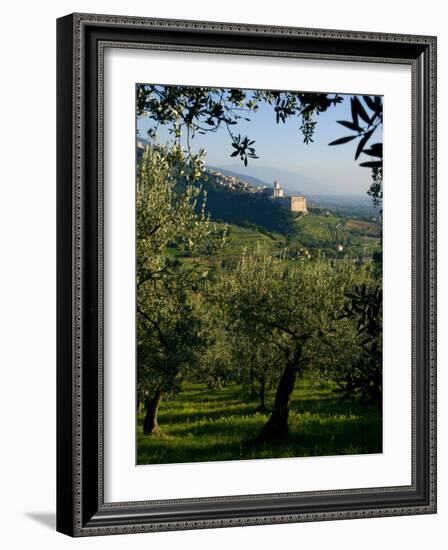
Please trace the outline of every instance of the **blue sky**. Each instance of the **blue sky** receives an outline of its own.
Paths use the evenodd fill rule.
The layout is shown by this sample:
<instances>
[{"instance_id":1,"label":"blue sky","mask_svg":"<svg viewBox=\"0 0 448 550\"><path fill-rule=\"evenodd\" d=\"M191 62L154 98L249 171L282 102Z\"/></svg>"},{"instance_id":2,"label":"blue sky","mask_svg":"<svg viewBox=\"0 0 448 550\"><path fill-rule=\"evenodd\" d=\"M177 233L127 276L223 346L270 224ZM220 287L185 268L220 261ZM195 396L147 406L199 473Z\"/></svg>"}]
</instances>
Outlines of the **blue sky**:
<instances>
[{"instance_id":1,"label":"blue sky","mask_svg":"<svg viewBox=\"0 0 448 550\"><path fill-rule=\"evenodd\" d=\"M337 120L351 120L350 107L350 95L343 95L343 102L319 115L314 136L314 143L304 144L297 119L292 118L283 123L276 124L273 106L261 104L257 112L249 114L250 122L241 121L231 128L234 134L246 135L255 140L255 148L259 159L250 159L246 169L241 161L230 157L232 150L230 138L225 127L212 134L198 135L192 141L193 151L204 148L207 152L206 163L211 166L227 168L242 174L258 177L269 183L274 179L280 179L285 188L307 194L364 195L371 184L371 169L360 167L358 163L372 158L362 156L355 162L354 157L357 140L338 146L327 146L331 141L353 133L337 123ZM145 117L137 120L138 137L146 137L147 130L153 126L153 122ZM170 139L167 129L162 128L158 133L158 138L163 144ZM379 128L372 137L370 143L383 140Z\"/></svg>"}]
</instances>

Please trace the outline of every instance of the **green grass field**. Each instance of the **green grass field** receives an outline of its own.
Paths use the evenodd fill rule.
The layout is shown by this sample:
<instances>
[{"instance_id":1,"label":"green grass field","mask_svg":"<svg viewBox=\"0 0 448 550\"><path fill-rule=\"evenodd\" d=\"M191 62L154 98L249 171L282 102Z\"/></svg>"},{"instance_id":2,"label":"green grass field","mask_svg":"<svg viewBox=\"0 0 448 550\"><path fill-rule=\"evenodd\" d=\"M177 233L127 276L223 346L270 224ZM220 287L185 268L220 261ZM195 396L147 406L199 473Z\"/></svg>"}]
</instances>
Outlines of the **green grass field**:
<instances>
[{"instance_id":1,"label":"green grass field","mask_svg":"<svg viewBox=\"0 0 448 550\"><path fill-rule=\"evenodd\" d=\"M147 436L142 433L143 413L137 416L137 438L138 464L169 463L266 458L320 456L351 454L377 453L382 451L381 416L376 406L365 408L354 402L340 403L339 398L333 392L333 386L327 383L315 384L308 380L299 380L294 392L289 422L291 436L286 440L255 445L253 441L269 416L257 412L258 402L251 399L240 386L230 385L220 389L209 389L203 384L184 384L180 393L161 403L159 414L160 436ZM273 390L268 392L267 405L273 402Z\"/></svg>"}]
</instances>

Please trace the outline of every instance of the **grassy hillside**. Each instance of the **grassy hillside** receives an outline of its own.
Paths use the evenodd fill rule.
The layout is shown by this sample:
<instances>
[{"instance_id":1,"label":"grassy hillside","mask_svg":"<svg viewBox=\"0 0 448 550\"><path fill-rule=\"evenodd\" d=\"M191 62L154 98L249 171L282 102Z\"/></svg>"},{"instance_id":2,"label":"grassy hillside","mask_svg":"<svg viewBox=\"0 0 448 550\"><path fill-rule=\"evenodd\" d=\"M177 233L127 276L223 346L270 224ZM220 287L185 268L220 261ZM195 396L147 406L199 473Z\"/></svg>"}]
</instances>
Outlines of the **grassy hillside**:
<instances>
[{"instance_id":1,"label":"grassy hillside","mask_svg":"<svg viewBox=\"0 0 448 550\"><path fill-rule=\"evenodd\" d=\"M379 223L370 221L354 219L338 216L333 213L327 214L312 213L297 220L297 232L295 237L304 247L315 250L322 250L333 256L339 243L344 246L343 254L353 257L371 257L375 251L380 250L381 228Z\"/></svg>"},{"instance_id":2,"label":"grassy hillside","mask_svg":"<svg viewBox=\"0 0 448 550\"><path fill-rule=\"evenodd\" d=\"M182 252L174 245L167 250L167 254L173 257L182 258L185 263L196 263L208 268L218 265L223 261L236 261L244 249L250 250L260 245L273 252L285 251L290 260L305 256L314 256L321 253L331 257L371 258L375 252L380 252L380 226L376 223L359 220L346 219L334 215L316 214L311 213L295 220L297 231L292 235L286 236L274 231L269 231L265 228L245 222L245 226L233 224L227 224L228 235L225 246L218 254L208 255L202 252L198 252L192 255ZM219 231L224 229L225 223L215 223ZM337 244L342 244L344 248L340 253L337 249Z\"/></svg>"}]
</instances>

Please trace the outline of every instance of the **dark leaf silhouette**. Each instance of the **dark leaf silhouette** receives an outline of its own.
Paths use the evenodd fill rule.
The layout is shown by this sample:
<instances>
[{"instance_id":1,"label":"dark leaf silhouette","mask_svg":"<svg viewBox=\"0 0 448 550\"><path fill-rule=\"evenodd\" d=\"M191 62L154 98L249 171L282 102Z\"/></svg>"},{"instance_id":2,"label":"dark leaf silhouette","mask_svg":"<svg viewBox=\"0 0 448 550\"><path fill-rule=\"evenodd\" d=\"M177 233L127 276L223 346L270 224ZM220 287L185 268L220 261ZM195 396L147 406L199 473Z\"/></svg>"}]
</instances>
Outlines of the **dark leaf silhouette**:
<instances>
[{"instance_id":1,"label":"dark leaf silhouette","mask_svg":"<svg viewBox=\"0 0 448 550\"><path fill-rule=\"evenodd\" d=\"M360 166L364 167L375 168L381 168L382 166L382 162L380 161L370 161L366 162L360 163Z\"/></svg>"},{"instance_id":2,"label":"dark leaf silhouette","mask_svg":"<svg viewBox=\"0 0 448 550\"><path fill-rule=\"evenodd\" d=\"M368 125L371 121L364 108L358 98L356 96L352 98L352 113L353 121L357 123L358 123L358 119L357 116L361 117ZM356 119L355 121L355 117L353 117L353 113L357 114L356 115Z\"/></svg>"},{"instance_id":3,"label":"dark leaf silhouette","mask_svg":"<svg viewBox=\"0 0 448 550\"><path fill-rule=\"evenodd\" d=\"M336 122L354 131L360 132L362 130L361 127L353 122L339 120Z\"/></svg>"},{"instance_id":4,"label":"dark leaf silhouette","mask_svg":"<svg viewBox=\"0 0 448 550\"><path fill-rule=\"evenodd\" d=\"M371 136L374 130L373 129L366 132L361 139L358 145L355 156L355 160L357 160L368 140Z\"/></svg>"},{"instance_id":5,"label":"dark leaf silhouette","mask_svg":"<svg viewBox=\"0 0 448 550\"><path fill-rule=\"evenodd\" d=\"M369 148L371 149L365 149L363 152L368 155L371 156L382 158L383 154L383 148L382 143L375 143Z\"/></svg>"},{"instance_id":6,"label":"dark leaf silhouette","mask_svg":"<svg viewBox=\"0 0 448 550\"><path fill-rule=\"evenodd\" d=\"M377 106L370 96L364 95L363 98L367 105L372 111L376 112L377 110Z\"/></svg>"},{"instance_id":7,"label":"dark leaf silhouette","mask_svg":"<svg viewBox=\"0 0 448 550\"><path fill-rule=\"evenodd\" d=\"M348 136L340 138L328 144L332 146L334 145L337 145L346 143L356 138L358 136L354 135L352 136Z\"/></svg>"},{"instance_id":8,"label":"dark leaf silhouette","mask_svg":"<svg viewBox=\"0 0 448 550\"><path fill-rule=\"evenodd\" d=\"M354 124L357 126L359 126L358 117L358 113L356 109L354 98L351 98L351 112L353 123Z\"/></svg>"}]
</instances>

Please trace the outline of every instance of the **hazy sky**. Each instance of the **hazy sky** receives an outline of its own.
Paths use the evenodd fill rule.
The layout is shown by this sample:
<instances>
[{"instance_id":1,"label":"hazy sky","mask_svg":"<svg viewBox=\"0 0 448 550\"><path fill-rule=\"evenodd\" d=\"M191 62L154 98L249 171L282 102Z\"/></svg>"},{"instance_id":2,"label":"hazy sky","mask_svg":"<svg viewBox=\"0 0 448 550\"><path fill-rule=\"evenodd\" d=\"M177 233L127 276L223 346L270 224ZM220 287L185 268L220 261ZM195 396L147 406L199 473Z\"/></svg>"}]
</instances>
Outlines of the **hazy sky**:
<instances>
[{"instance_id":1,"label":"hazy sky","mask_svg":"<svg viewBox=\"0 0 448 550\"><path fill-rule=\"evenodd\" d=\"M372 159L362 154L356 162L354 158L357 140L337 146L327 146L330 141L353 133L335 121L340 120L351 120L349 95L343 95L343 102L321 114L317 118L317 124L313 142L305 146L297 118L288 119L285 123L276 123L273 105L260 104L258 112L248 114L250 122L240 121L237 125L232 127L232 132L255 140L255 148L259 159L250 159L246 169L243 162L230 157L233 150L229 136L224 126L215 133L197 135L192 142L194 152L203 147L207 152L207 164L211 166L227 168L242 174L247 174L260 178L270 184L276 176L276 171L285 187L306 193L347 194L364 195L371 184L371 169L359 167L359 162ZM141 118L136 122L140 137L146 137L146 132L154 123L147 118ZM159 130L159 140L164 143L170 138L165 129ZM379 128L370 140L370 144L383 139Z\"/></svg>"}]
</instances>

